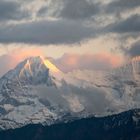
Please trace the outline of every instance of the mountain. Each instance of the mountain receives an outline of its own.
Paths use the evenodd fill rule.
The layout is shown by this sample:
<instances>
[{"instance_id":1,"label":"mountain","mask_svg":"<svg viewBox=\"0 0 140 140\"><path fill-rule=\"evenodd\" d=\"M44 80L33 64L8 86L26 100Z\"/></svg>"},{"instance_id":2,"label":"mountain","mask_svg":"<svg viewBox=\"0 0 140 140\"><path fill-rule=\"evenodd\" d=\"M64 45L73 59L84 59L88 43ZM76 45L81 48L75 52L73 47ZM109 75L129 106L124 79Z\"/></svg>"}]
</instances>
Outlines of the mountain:
<instances>
[{"instance_id":1,"label":"mountain","mask_svg":"<svg viewBox=\"0 0 140 140\"><path fill-rule=\"evenodd\" d=\"M25 123L26 124L27 122L27 124L33 121L32 119L36 119L34 121L38 120L40 116L36 114L42 113L45 119L46 118L53 117L54 114L50 112L47 108L43 108L43 104L40 103L36 95L32 93L30 93L32 87L34 87L38 85L42 85L42 83L45 87L49 86L47 87L55 86L55 83L53 82L53 78L50 73L51 69L46 66L46 62L44 61L42 57L36 57L32 58L29 58L20 63L16 68L10 71L6 74L0 79L0 113L1 123L0 128L3 129L13 128L21 126ZM29 115L31 118L27 118L25 117ZM35 117L31 117L32 115Z\"/></svg>"},{"instance_id":2,"label":"mountain","mask_svg":"<svg viewBox=\"0 0 140 140\"><path fill-rule=\"evenodd\" d=\"M108 116L129 110L132 110L140 107L140 77L139 79L140 71L139 67L140 65L140 59L135 59L126 65L116 69L109 72L96 71L80 70L65 74L61 71L53 64L49 60L39 56L40 57L34 57L28 58L16 66L16 68L10 71L0 78L0 129L3 130L19 128L20 127L31 124L41 124L45 126L54 124L67 122L83 118Z\"/></svg>"},{"instance_id":3,"label":"mountain","mask_svg":"<svg viewBox=\"0 0 140 140\"><path fill-rule=\"evenodd\" d=\"M135 115L136 118L140 117L140 113L139 115L138 113L140 110L133 110L125 112L119 114L105 117L97 118L94 117L81 119L66 123L55 124L50 126L43 126L40 124L31 124L18 129L3 131L0 132L0 138L3 140L53 140L59 140L57 139L64 140L78 140L76 139L83 140L133 140L139 140L140 138L140 121L136 121L136 119L137 118L133 119Z\"/></svg>"}]
</instances>

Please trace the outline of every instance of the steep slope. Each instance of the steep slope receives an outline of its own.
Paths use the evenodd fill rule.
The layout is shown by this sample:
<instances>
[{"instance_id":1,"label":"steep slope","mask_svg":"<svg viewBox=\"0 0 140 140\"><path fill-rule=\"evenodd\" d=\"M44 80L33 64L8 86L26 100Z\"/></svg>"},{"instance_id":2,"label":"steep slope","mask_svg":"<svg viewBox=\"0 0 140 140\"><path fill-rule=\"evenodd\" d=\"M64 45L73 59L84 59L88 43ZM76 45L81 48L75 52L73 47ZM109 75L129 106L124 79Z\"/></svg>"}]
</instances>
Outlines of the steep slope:
<instances>
[{"instance_id":1,"label":"steep slope","mask_svg":"<svg viewBox=\"0 0 140 140\"><path fill-rule=\"evenodd\" d=\"M41 57L32 57L27 59L22 62L14 69L10 71L6 74L0 79L0 128L3 129L15 128L23 126L29 124L36 124L40 123L44 125L49 125L60 122L68 122L68 121L91 116L106 116L119 113L128 110L140 107L140 90L139 67L140 63L139 59L135 59L130 63L120 68L114 70L110 72L84 71L76 71L68 74L64 74L53 64L48 60Z\"/></svg>"},{"instance_id":2,"label":"steep slope","mask_svg":"<svg viewBox=\"0 0 140 140\"><path fill-rule=\"evenodd\" d=\"M51 124L69 120L83 117L87 115L84 111L85 108L83 106L79 101L78 96L71 94L71 88L75 88L74 91L78 88L68 85L65 80L61 79L63 77L63 73L54 65L48 60L45 60L41 57L32 57L27 59L22 62L14 69L10 71L6 74L0 79L0 129L4 129L15 128L34 123L41 123L45 125L49 125Z\"/></svg>"},{"instance_id":3,"label":"steep slope","mask_svg":"<svg viewBox=\"0 0 140 140\"><path fill-rule=\"evenodd\" d=\"M50 74L50 70L46 65L44 61L41 57L32 57L34 58L29 58L20 63L16 68L10 71L6 74L0 79L0 125L1 129L15 128L32 122L32 121L36 122L49 119L49 117L51 121L48 121L48 123L52 121L55 116L55 114L53 113L40 102L38 97L34 94L31 91L32 87L43 84L46 88L47 87L55 86L52 75Z\"/></svg>"}]
</instances>

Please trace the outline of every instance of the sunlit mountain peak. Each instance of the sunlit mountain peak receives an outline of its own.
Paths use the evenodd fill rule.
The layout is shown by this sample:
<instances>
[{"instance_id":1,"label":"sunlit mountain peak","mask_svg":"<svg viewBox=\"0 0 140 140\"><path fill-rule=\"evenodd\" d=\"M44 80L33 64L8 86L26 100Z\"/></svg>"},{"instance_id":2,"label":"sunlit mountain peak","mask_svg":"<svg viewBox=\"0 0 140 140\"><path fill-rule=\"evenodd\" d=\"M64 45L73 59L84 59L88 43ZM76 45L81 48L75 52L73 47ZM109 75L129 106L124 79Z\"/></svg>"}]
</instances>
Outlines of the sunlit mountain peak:
<instances>
[{"instance_id":1,"label":"sunlit mountain peak","mask_svg":"<svg viewBox=\"0 0 140 140\"><path fill-rule=\"evenodd\" d=\"M38 57L31 57L26 59L20 63L11 71L9 71L8 76L9 78L9 76L16 79L18 78L21 80L19 81L24 81L35 84L40 83L49 83L49 85L52 81L52 79L54 80L56 79L61 80L63 76L63 72L62 72L53 64L47 59L46 59L41 56L36 56ZM50 79L49 81L50 77L52 77L51 81Z\"/></svg>"},{"instance_id":2,"label":"sunlit mountain peak","mask_svg":"<svg viewBox=\"0 0 140 140\"><path fill-rule=\"evenodd\" d=\"M51 72L56 73L60 73L61 71L52 63L47 59L42 56L39 57L43 60L43 62L45 65L50 71Z\"/></svg>"}]
</instances>

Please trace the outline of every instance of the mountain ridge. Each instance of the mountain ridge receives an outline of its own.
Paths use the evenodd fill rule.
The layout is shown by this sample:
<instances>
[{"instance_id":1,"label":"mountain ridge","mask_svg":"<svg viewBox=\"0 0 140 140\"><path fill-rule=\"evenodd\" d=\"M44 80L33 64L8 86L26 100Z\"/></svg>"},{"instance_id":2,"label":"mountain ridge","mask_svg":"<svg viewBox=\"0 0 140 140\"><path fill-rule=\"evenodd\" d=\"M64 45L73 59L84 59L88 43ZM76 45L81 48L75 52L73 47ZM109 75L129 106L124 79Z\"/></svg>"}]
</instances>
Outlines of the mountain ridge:
<instances>
[{"instance_id":1,"label":"mountain ridge","mask_svg":"<svg viewBox=\"0 0 140 140\"><path fill-rule=\"evenodd\" d=\"M140 111L138 110L131 110L126 112L125 112L115 115L104 117L99 118L91 117L77 120L65 123L63 122L49 126L43 126L40 124L32 124L25 126L24 127L12 130L12 129L5 131L1 131L0 134L0 138L4 140L10 139L11 140L19 140L17 139L23 140L27 139L28 140L34 139L39 140L53 139L55 140L59 139L64 140L78 140L76 139L85 140L100 140L98 139L104 140L108 139L109 140L116 140L120 139L125 140L138 140L140 137L140 121L136 122L133 118L135 116L139 117L136 114Z\"/></svg>"},{"instance_id":2,"label":"mountain ridge","mask_svg":"<svg viewBox=\"0 0 140 140\"><path fill-rule=\"evenodd\" d=\"M120 70L117 74L115 70L115 72L107 73L99 73L87 71L83 73L79 71L75 73L67 74L62 74L56 66L47 60L46 62L42 57L38 57L34 57L28 58L22 62L14 69L10 71L6 74L0 79L0 120L0 128L3 129L18 128L30 124L36 124L40 123L46 125L50 125L62 121L68 122L68 121L81 118L85 118L90 116L94 116L98 117L102 116L106 116L119 113L128 110L140 107L139 99L140 99L139 91L140 89L140 85L138 81L131 77L125 78L125 75L121 73L120 77ZM59 75L57 78L57 74ZM80 79L78 78L80 75ZM101 103L99 106L99 102Z\"/></svg>"}]
</instances>

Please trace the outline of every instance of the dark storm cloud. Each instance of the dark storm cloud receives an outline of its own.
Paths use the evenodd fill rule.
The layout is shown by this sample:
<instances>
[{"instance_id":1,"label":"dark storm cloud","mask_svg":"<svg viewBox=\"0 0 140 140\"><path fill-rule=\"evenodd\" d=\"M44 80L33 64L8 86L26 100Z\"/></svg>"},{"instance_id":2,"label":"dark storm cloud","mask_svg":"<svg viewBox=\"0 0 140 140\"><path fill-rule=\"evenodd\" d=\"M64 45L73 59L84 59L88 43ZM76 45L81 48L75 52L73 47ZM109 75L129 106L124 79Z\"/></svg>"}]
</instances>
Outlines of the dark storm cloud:
<instances>
[{"instance_id":1,"label":"dark storm cloud","mask_svg":"<svg viewBox=\"0 0 140 140\"><path fill-rule=\"evenodd\" d=\"M108 26L107 29L108 31L120 33L131 33L129 32L134 33L138 33L140 30L140 15L134 15L126 19L116 23L112 23L114 24Z\"/></svg>"},{"instance_id":2,"label":"dark storm cloud","mask_svg":"<svg viewBox=\"0 0 140 140\"><path fill-rule=\"evenodd\" d=\"M105 9L107 13L110 13L115 12L120 13L125 10L129 10L140 6L140 0L117 0L110 2L106 7Z\"/></svg>"},{"instance_id":3,"label":"dark storm cloud","mask_svg":"<svg viewBox=\"0 0 140 140\"><path fill-rule=\"evenodd\" d=\"M2 0L0 3L0 21L16 20L25 18L25 16L36 15L35 19L37 20L32 19L32 22L26 21L26 23L18 24L16 26L12 25L0 25L0 43L9 43L16 42L27 43L50 44L74 43L80 42L85 39L89 39L96 34L97 36L110 33L110 32L121 33L135 33L140 31L140 15L134 15L126 19L120 19L104 28L103 26L100 26L99 22L104 24L105 20L101 18L105 14L105 18L109 16L109 14L114 14L118 12L116 11L122 12L126 9L131 9L140 5L139 0L119 0L110 2L108 5L104 4L101 2L96 2L93 0L60 0L56 1L52 0L51 1L49 6L47 2L42 5L39 10L30 9L30 14L29 14L23 10L21 12L21 6L27 10L27 4L31 4L32 0L24 2L20 0L15 1L7 1ZM60 19L53 21L47 21L44 19L49 19L48 16L52 18ZM94 28L84 25L88 23L93 24ZM116 16L114 16L114 21L116 20ZM108 21L107 20L108 24L113 22ZM103 13L105 10L107 13ZM104 9L108 9L107 11ZM97 28L98 30L94 29ZM34 8L37 9L39 8Z\"/></svg>"},{"instance_id":4,"label":"dark storm cloud","mask_svg":"<svg viewBox=\"0 0 140 140\"><path fill-rule=\"evenodd\" d=\"M6 1L2 0L1 2L0 0L0 21L12 20L16 20L21 19L29 15L28 14L28 13L24 11L21 11L21 5L19 3L10 1Z\"/></svg>"},{"instance_id":5,"label":"dark storm cloud","mask_svg":"<svg viewBox=\"0 0 140 140\"><path fill-rule=\"evenodd\" d=\"M61 11L59 16L64 18L77 19L83 19L92 17L92 16L97 14L101 9L99 7L99 3L93 3L92 1L82 0L63 0L63 6L62 11Z\"/></svg>"},{"instance_id":6,"label":"dark storm cloud","mask_svg":"<svg viewBox=\"0 0 140 140\"><path fill-rule=\"evenodd\" d=\"M45 7L41 7L41 9L39 9L38 13L37 11L37 16L40 17L40 16L44 16L44 14L48 11L48 7L44 6Z\"/></svg>"},{"instance_id":7,"label":"dark storm cloud","mask_svg":"<svg viewBox=\"0 0 140 140\"><path fill-rule=\"evenodd\" d=\"M75 19L80 19L84 20L85 19L89 19L93 16L99 13L100 13L101 9L100 10L101 6L101 3L97 2L95 3L94 1L84 0L58 0L56 1L52 0L50 6L44 6L38 11L37 15L40 16L41 14L41 16L46 14L50 8L51 10L53 6L54 8L55 6L53 5L59 5L61 6L56 6L56 8L55 7L53 14L52 12L52 16L62 18L70 19L77 20Z\"/></svg>"},{"instance_id":8,"label":"dark storm cloud","mask_svg":"<svg viewBox=\"0 0 140 140\"><path fill-rule=\"evenodd\" d=\"M140 56L140 41L138 41L134 44L133 44L131 48L127 51L128 55L132 57L139 56Z\"/></svg>"},{"instance_id":9,"label":"dark storm cloud","mask_svg":"<svg viewBox=\"0 0 140 140\"><path fill-rule=\"evenodd\" d=\"M93 37L95 29L94 31L94 29L90 27L86 27L86 26L79 22L70 21L66 20L58 20L56 21L44 21L34 22L16 25L17 26L7 26L4 28L0 28L0 42L4 43L17 42L30 43L49 44L72 43L78 42L80 41L87 38Z\"/></svg>"}]
</instances>

